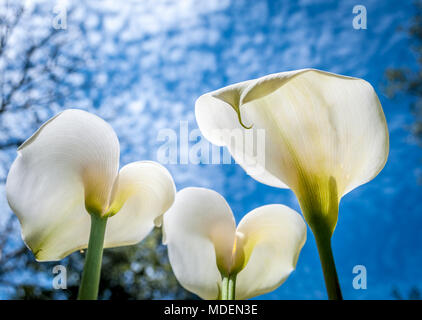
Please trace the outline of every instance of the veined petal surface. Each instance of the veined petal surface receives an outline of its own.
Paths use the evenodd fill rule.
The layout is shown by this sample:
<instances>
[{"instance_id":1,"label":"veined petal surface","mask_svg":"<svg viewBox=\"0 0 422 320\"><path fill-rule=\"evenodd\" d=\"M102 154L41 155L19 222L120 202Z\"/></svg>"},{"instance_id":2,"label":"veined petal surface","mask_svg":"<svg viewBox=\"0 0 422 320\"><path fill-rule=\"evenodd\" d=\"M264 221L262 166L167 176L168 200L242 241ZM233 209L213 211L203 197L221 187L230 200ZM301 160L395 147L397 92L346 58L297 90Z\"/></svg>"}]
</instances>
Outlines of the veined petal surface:
<instances>
[{"instance_id":1,"label":"veined petal surface","mask_svg":"<svg viewBox=\"0 0 422 320\"><path fill-rule=\"evenodd\" d=\"M222 146L227 146L234 157L256 180L277 187L287 186L297 192L302 188L304 183L310 185L318 185L327 190L330 179L335 182L339 198L349 191L374 178L384 166L388 155L388 131L382 107L374 90L369 83L361 79L347 77L312 69L304 69L276 74L226 87L202 96L196 101L196 119L203 135L213 143ZM241 131L265 129L265 156L263 162L255 164L263 169L258 174L244 161L254 156L254 148L244 148L240 150L234 146L226 132L235 129ZM252 129L243 127L238 118L242 118L242 123ZM241 152L250 154L240 156ZM302 180L314 180L306 183Z\"/></svg>"},{"instance_id":2,"label":"veined petal surface","mask_svg":"<svg viewBox=\"0 0 422 320\"><path fill-rule=\"evenodd\" d=\"M237 250L243 250L245 258L244 267L237 276L236 287L236 299L246 299L267 293L274 290L283 283L295 268L301 250L306 241L306 226L302 217L295 211L284 205L273 204L260 207L255 209L244 216L237 228L237 233L242 235L242 249L238 245Z\"/></svg>"},{"instance_id":3,"label":"veined petal surface","mask_svg":"<svg viewBox=\"0 0 422 320\"><path fill-rule=\"evenodd\" d=\"M236 227L234 218L231 210L224 198L216 192L208 189L198 188L187 188L177 192L175 203L164 216L164 228L170 261L174 274L183 287L196 294L203 299L218 299L222 277L220 271L227 271L230 267L231 259Z\"/></svg>"},{"instance_id":4,"label":"veined petal surface","mask_svg":"<svg viewBox=\"0 0 422 320\"><path fill-rule=\"evenodd\" d=\"M337 222L338 204L343 195L374 178L383 168L387 160L389 148L389 134L384 114L376 93L371 85L363 80L312 69L305 69L275 74L229 86L204 95L197 100L195 109L197 122L203 135L213 143L227 147L235 160L257 181L276 187L288 187L294 191L298 198L303 212L308 222L321 217L332 233ZM257 136L260 131L265 132L264 148L260 145L253 145L257 140L246 139L247 136ZM244 140L234 139L239 133L243 134Z\"/></svg>"},{"instance_id":5,"label":"veined petal surface","mask_svg":"<svg viewBox=\"0 0 422 320\"><path fill-rule=\"evenodd\" d=\"M89 237L90 219L85 208L100 214L106 210L111 199L119 165L119 142L113 129L102 119L85 111L69 109L59 114L48 121L18 149L18 155L9 172L6 185L7 198L10 206L18 217L22 228L22 237L39 261L52 260L59 260L74 251L85 247Z\"/></svg>"},{"instance_id":6,"label":"veined petal surface","mask_svg":"<svg viewBox=\"0 0 422 320\"><path fill-rule=\"evenodd\" d=\"M164 230L167 236L167 242L170 262L176 277L183 287L204 299L217 299L222 287L222 277L237 274L236 289L236 299L247 299L273 290L284 282L296 265L299 254L306 240L306 226L301 216L293 210L283 205L269 205L257 208L246 215L236 229L233 215L228 205L222 196L212 190L199 188L186 188L177 194L174 206L164 215Z\"/></svg>"},{"instance_id":7,"label":"veined petal surface","mask_svg":"<svg viewBox=\"0 0 422 320\"><path fill-rule=\"evenodd\" d=\"M150 161L140 161L131 163L123 167L120 171L113 203L109 209L110 217L107 222L104 247L109 247L136 244L145 238L149 233L153 229L154 225L161 226L162 216L173 204L175 196L175 186L172 178L168 170L158 163Z\"/></svg>"}]
</instances>

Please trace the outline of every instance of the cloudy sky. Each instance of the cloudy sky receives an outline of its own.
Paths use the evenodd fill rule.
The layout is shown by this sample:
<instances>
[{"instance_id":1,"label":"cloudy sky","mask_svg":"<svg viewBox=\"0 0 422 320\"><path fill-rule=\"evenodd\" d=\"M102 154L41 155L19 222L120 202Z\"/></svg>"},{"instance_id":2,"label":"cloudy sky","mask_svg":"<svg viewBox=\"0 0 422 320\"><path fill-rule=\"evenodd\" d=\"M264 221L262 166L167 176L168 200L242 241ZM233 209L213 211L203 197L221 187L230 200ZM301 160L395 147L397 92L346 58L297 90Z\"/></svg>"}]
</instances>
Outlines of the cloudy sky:
<instances>
[{"instance_id":1,"label":"cloudy sky","mask_svg":"<svg viewBox=\"0 0 422 320\"><path fill-rule=\"evenodd\" d=\"M87 64L85 72L96 85L87 93L56 107L57 111L64 107L77 107L92 111L108 120L115 129L122 145L122 164L141 159L157 160L157 153L163 143L159 138L164 129L180 130L180 120L191 132L197 129L194 114L194 102L202 94L226 85L276 72L311 67L366 79L376 89L386 114L391 140L390 156L386 167L376 179L345 196L341 203L338 223L333 239L333 248L344 296L350 299L390 299L394 287L406 294L414 285L422 289L422 257L420 253L422 241L420 200L421 188L417 179L422 153L406 129L412 120L409 110L410 98L405 96L389 100L383 90L385 69L392 67L414 67L416 62L405 33L398 31L399 26L407 26L414 10L411 1L332 1L328 0L268 1L259 0L181 1L144 0L140 1L87 1L77 7L67 21L67 28L61 31L68 37L67 51L84 54ZM237 220L255 207L272 203L283 203L300 210L291 191L268 187L253 180L236 164L190 164L167 165L174 177L178 189L189 186L209 187L223 194L231 205ZM308 240L300 256L297 269L281 288L261 297L271 299L320 299L326 297L319 260L312 234L308 229ZM21 34L51 26L56 1L38 1L45 12L45 19L29 20ZM353 290L354 265L366 265L368 276L368 290ZM367 30L353 29L353 7L359 3L367 8ZM32 128L21 128L11 116L3 121L26 137L30 135ZM84 23L84 33L75 27L75 21ZM0 201L1 210L7 210L7 204L3 196ZM29 13L34 7L34 1L27 3ZM73 77L68 81L81 82L84 78ZM14 41L19 45L19 33Z\"/></svg>"}]
</instances>

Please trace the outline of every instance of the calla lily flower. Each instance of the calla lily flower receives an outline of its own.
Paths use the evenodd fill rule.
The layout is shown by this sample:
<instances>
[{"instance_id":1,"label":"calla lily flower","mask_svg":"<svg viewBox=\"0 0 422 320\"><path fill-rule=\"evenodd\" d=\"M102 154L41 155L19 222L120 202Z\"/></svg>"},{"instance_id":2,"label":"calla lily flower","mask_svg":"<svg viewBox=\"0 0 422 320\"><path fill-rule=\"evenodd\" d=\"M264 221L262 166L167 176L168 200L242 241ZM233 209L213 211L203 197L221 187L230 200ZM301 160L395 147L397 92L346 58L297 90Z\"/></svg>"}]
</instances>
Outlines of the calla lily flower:
<instances>
[{"instance_id":1,"label":"calla lily flower","mask_svg":"<svg viewBox=\"0 0 422 320\"><path fill-rule=\"evenodd\" d=\"M272 291L282 284L294 269L300 252L306 240L306 226L300 215L292 209L282 205L268 205L257 208L245 215L237 227L231 210L225 199L215 191L201 188L186 188L177 193L175 203L164 216L163 229L171 265L177 279L184 288L196 294L203 299L246 299Z\"/></svg>"},{"instance_id":2,"label":"calla lily flower","mask_svg":"<svg viewBox=\"0 0 422 320\"><path fill-rule=\"evenodd\" d=\"M7 198L10 206L21 222L23 240L33 253L38 261L60 260L76 250L87 248L90 237L98 237L93 243L97 246L96 250L88 248L88 254L95 251L102 252L104 239L104 247L115 247L139 243L156 225L161 225L161 217L172 204L175 196L175 187L172 177L164 167L157 163L149 161L143 161L130 163L119 170L119 142L114 130L102 119L85 111L69 109L57 115L41 126L39 130L19 147L18 154L9 172L6 185ZM90 223L98 220L96 228ZM101 261L101 255L92 259Z\"/></svg>"},{"instance_id":3,"label":"calla lily flower","mask_svg":"<svg viewBox=\"0 0 422 320\"><path fill-rule=\"evenodd\" d=\"M338 208L341 197L355 188L373 179L383 168L387 160L389 148L389 136L385 117L379 100L372 86L364 80L330 73L313 69L305 69L295 71L278 73L232 85L203 95L196 102L196 119L202 134L211 142L217 145L227 147L235 160L257 181L275 187L292 189L299 201L303 214L317 238L317 242L330 240L338 219ZM265 157L256 157L252 148L233 143L230 135L225 133L236 130L243 132L265 130Z\"/></svg>"},{"instance_id":4,"label":"calla lily flower","mask_svg":"<svg viewBox=\"0 0 422 320\"><path fill-rule=\"evenodd\" d=\"M157 163L149 161L141 161L128 164L119 171L119 143L113 128L98 117L85 111L69 109L57 115L42 125L39 130L19 147L18 155L9 172L6 186L7 198L12 209L18 217L22 227L22 238L35 255L38 261L46 261L59 260L73 252L87 247L90 228L90 217L88 213L109 217L105 239L105 247L114 247L135 244L142 240L154 227L154 220L159 226L161 217L174 201L175 189L172 177L164 167Z\"/></svg>"}]
</instances>

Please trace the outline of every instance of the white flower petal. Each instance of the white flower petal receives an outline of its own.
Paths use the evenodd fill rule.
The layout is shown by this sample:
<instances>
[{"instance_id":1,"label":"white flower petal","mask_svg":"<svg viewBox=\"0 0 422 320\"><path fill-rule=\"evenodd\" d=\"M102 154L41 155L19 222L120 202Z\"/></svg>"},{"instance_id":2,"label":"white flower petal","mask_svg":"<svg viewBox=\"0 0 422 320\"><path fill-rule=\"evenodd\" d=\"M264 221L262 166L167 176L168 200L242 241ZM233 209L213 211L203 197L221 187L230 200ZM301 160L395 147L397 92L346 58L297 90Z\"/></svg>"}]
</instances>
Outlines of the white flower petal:
<instances>
[{"instance_id":1,"label":"white flower petal","mask_svg":"<svg viewBox=\"0 0 422 320\"><path fill-rule=\"evenodd\" d=\"M242 117L240 117L241 111L239 111L240 94L251 84L251 80L227 87L208 94L203 95L196 101L195 114L198 125L204 137L214 144L227 147L235 161L243 167L248 174L258 181L275 187L284 188L288 188L283 182L268 170L265 163L255 161L254 153L254 148L247 148L247 152L244 152L247 140L243 138L247 135L245 130L255 130L255 126L249 129L244 129L251 124L248 118L244 116L242 110ZM266 151L272 147L266 140Z\"/></svg>"},{"instance_id":2,"label":"white flower petal","mask_svg":"<svg viewBox=\"0 0 422 320\"><path fill-rule=\"evenodd\" d=\"M255 179L269 185L281 187L287 185L297 193L303 186L303 178L314 181L306 184L315 184L322 189L320 197L331 181L335 183L339 198L349 191L374 178L384 166L388 155L388 131L384 115L376 93L370 84L363 80L310 69L296 71L276 74L230 86L201 96L196 103L196 118L202 133L211 142L221 146L227 146L234 157ZM238 114L245 126L251 126L251 130L265 129L266 135L265 159L252 168L246 161L253 157L253 148L244 151L232 145L230 136L223 134L224 130L240 129L244 133L248 131L238 120ZM256 170L257 166L266 170Z\"/></svg>"},{"instance_id":3,"label":"white flower petal","mask_svg":"<svg viewBox=\"0 0 422 320\"><path fill-rule=\"evenodd\" d=\"M361 79L347 77L312 69L306 69L291 72L275 74L228 87L201 96L196 102L196 115L198 124L204 136L212 142L227 147L235 159L252 177L261 182L272 186L281 187L287 186L295 192L308 223L313 224L323 216L325 228L332 232L337 222L338 204L342 196L353 189L371 180L382 170L388 157L389 143L388 130L384 114L376 93L369 83ZM255 150L262 150L261 146L253 146L254 140L245 141L246 148L229 134L223 132L232 129L240 130L244 137L258 134L261 130L265 131L265 150L256 155ZM243 126L238 119L242 119Z\"/></svg>"},{"instance_id":4,"label":"white flower petal","mask_svg":"<svg viewBox=\"0 0 422 320\"><path fill-rule=\"evenodd\" d=\"M258 208L245 215L238 226L237 231L241 236L242 240L242 246L245 257L245 268L237 275L236 288L236 299L246 299L260 295L271 291L275 289L283 283L294 269L298 259L299 254L306 240L306 226L301 216L293 210L283 205L266 205ZM238 250L242 249L238 245Z\"/></svg>"},{"instance_id":5,"label":"white flower petal","mask_svg":"<svg viewBox=\"0 0 422 320\"><path fill-rule=\"evenodd\" d=\"M22 238L40 261L61 259L70 253L86 246L89 234L90 218L86 211L85 206L94 211L102 212L108 207L119 164L119 142L113 130L105 121L94 115L80 110L66 110L48 121L18 149L18 155L11 167L7 180L6 189L8 202L20 221L22 228Z\"/></svg>"},{"instance_id":6,"label":"white flower petal","mask_svg":"<svg viewBox=\"0 0 422 320\"><path fill-rule=\"evenodd\" d=\"M175 276L183 287L204 299L217 299L222 278L219 270L226 270L230 268L231 256L235 235L235 221L231 210L224 198L216 192L208 189L196 188L187 188L177 192L175 203L164 216L164 229L168 246L169 259Z\"/></svg>"},{"instance_id":7,"label":"white flower petal","mask_svg":"<svg viewBox=\"0 0 422 320\"><path fill-rule=\"evenodd\" d=\"M108 219L105 237L105 247L111 247L135 244L143 240L154 227L154 222L157 226L161 226L161 216L172 206L175 196L175 186L172 178L168 170L158 163L150 161L140 161L131 163L125 166L120 170L116 193L112 204L109 213L114 214Z\"/></svg>"}]
</instances>

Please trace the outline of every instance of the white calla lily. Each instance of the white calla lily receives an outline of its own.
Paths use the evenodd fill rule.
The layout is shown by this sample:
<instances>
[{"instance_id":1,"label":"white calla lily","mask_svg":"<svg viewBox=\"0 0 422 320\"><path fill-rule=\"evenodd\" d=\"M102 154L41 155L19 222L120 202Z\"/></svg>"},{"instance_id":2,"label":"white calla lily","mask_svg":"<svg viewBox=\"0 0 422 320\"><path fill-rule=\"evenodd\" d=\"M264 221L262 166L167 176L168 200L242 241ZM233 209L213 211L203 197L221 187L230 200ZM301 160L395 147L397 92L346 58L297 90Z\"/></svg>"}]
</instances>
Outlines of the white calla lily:
<instances>
[{"instance_id":1,"label":"white calla lily","mask_svg":"<svg viewBox=\"0 0 422 320\"><path fill-rule=\"evenodd\" d=\"M46 261L59 260L76 250L87 248L90 237L90 224L93 219L104 221L102 230L107 220L107 230L96 231L100 240L103 236L105 247L114 247L138 243L153 229L154 223L160 224L161 217L172 204L175 196L175 187L172 177L164 167L157 163L149 161L134 162L125 166L119 171L119 143L113 128L100 118L82 110L69 109L60 113L48 121L31 137L20 146L17 157L12 165L7 178L6 188L8 203L21 222L23 240L32 251L38 261ZM99 240L97 246L102 248L103 242Z\"/></svg>"},{"instance_id":2,"label":"white calla lily","mask_svg":"<svg viewBox=\"0 0 422 320\"><path fill-rule=\"evenodd\" d=\"M234 279L236 299L246 299L272 291L283 283L295 268L300 251L306 240L306 226L300 215L293 210L283 205L269 205L260 207L250 212L244 216L237 228L231 209L223 197L215 191L201 188L186 188L177 193L175 203L164 216L164 229L170 262L176 277L183 287L204 299L216 299L225 295L224 279Z\"/></svg>"},{"instance_id":3,"label":"white calla lily","mask_svg":"<svg viewBox=\"0 0 422 320\"><path fill-rule=\"evenodd\" d=\"M104 247L113 247L137 243L145 237L153 227L153 222L161 216L173 203L175 192L174 183L168 171L160 164L148 161L136 162L127 165L119 171L119 142L111 126L97 116L81 110L70 109L63 112L48 121L18 149L18 155L9 172L6 186L7 198L11 207L21 222L23 239L39 261L59 260L72 252L87 247L90 228L90 218L88 213L109 217Z\"/></svg>"},{"instance_id":4,"label":"white calla lily","mask_svg":"<svg viewBox=\"0 0 422 320\"><path fill-rule=\"evenodd\" d=\"M256 180L271 186L292 189L298 198L303 213L314 233L325 233L324 238L330 239L338 220L338 207L341 197L355 188L373 179L383 168L387 160L389 148L389 136L385 117L379 100L372 86L364 80L330 73L313 69L304 69L295 71L279 73L232 85L203 95L196 101L196 118L201 132L209 141L220 146L226 146L236 161ZM232 136L226 133L237 130L243 133L265 130L265 156L256 157L256 148L233 143Z\"/></svg>"}]
</instances>

